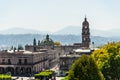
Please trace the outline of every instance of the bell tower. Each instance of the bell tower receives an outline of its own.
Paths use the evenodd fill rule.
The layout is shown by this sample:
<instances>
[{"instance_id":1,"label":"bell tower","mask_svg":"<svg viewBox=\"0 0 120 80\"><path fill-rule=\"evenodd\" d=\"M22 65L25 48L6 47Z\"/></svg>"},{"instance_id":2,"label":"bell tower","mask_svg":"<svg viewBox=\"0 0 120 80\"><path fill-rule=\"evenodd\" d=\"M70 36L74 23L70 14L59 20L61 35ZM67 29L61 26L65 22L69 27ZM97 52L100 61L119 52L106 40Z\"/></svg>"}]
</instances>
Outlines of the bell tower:
<instances>
[{"instance_id":1,"label":"bell tower","mask_svg":"<svg viewBox=\"0 0 120 80\"><path fill-rule=\"evenodd\" d=\"M90 42L90 35L89 22L88 23L86 16L82 24L82 47L87 48L89 48Z\"/></svg>"}]
</instances>

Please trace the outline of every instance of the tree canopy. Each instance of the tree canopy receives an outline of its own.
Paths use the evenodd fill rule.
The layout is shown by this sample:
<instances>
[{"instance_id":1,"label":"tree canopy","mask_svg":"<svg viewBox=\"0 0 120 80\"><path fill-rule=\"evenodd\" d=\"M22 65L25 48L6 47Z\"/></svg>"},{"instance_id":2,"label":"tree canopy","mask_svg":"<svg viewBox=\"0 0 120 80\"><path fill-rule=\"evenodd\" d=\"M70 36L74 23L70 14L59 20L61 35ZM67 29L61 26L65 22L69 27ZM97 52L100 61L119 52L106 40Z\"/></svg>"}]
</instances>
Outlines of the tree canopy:
<instances>
[{"instance_id":1,"label":"tree canopy","mask_svg":"<svg viewBox=\"0 0 120 80\"><path fill-rule=\"evenodd\" d=\"M99 69L101 70L103 74L106 79L107 80L120 80L120 42L115 42L117 43L113 42L111 43L109 43L103 46L98 50L97 50L92 53L92 57L93 57L97 64Z\"/></svg>"},{"instance_id":2,"label":"tree canopy","mask_svg":"<svg viewBox=\"0 0 120 80\"><path fill-rule=\"evenodd\" d=\"M98 68L95 62L92 58L92 57L86 55L82 55L79 59L74 62L69 72L68 76L68 80L104 80L104 78L101 72Z\"/></svg>"},{"instance_id":3,"label":"tree canopy","mask_svg":"<svg viewBox=\"0 0 120 80\"><path fill-rule=\"evenodd\" d=\"M59 42L54 42L54 45L60 46L62 44Z\"/></svg>"}]
</instances>

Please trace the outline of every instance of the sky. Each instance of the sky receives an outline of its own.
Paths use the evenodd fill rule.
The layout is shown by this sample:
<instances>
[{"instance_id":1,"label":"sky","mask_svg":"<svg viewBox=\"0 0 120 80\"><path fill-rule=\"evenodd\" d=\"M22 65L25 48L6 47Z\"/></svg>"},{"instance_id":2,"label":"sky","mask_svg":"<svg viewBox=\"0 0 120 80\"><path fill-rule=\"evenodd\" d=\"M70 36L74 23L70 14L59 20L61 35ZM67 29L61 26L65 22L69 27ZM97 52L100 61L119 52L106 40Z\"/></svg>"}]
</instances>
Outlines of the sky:
<instances>
[{"instance_id":1,"label":"sky","mask_svg":"<svg viewBox=\"0 0 120 80\"><path fill-rule=\"evenodd\" d=\"M3 30L16 27L21 28L31 29L43 31L49 31L54 32L59 30L65 27L70 26L78 26L82 27L82 23L84 19L85 15L86 15L88 22L89 20L90 28L97 29L105 30L110 29L120 29L120 0L0 0L0 30Z\"/></svg>"}]
</instances>

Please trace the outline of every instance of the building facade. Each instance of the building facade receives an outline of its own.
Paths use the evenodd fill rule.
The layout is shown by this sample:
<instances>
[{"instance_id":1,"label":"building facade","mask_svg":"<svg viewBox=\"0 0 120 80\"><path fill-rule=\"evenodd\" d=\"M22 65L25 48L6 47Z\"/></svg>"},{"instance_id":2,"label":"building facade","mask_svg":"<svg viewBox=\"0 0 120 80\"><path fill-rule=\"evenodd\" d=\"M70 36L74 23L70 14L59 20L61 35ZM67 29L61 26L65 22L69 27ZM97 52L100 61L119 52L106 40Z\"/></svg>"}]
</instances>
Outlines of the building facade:
<instances>
[{"instance_id":1,"label":"building facade","mask_svg":"<svg viewBox=\"0 0 120 80\"><path fill-rule=\"evenodd\" d=\"M29 77L29 74L36 73L42 71L44 69L48 69L49 67L49 65L47 55L48 57L47 53L43 52L38 52L22 51L18 51L20 52L16 51L17 52L10 51L3 51L1 52L0 53L0 73L11 73L13 75L28 75Z\"/></svg>"}]
</instances>

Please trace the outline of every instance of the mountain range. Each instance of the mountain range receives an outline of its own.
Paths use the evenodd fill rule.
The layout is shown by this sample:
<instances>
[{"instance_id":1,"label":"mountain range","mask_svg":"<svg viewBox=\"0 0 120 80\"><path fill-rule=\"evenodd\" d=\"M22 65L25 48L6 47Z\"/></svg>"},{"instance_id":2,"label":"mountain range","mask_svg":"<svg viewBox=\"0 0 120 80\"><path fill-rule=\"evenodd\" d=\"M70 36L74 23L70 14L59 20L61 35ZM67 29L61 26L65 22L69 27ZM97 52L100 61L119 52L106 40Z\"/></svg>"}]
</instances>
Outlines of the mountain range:
<instances>
[{"instance_id":1,"label":"mountain range","mask_svg":"<svg viewBox=\"0 0 120 80\"><path fill-rule=\"evenodd\" d=\"M42 31L30 29L22 28L18 28L14 27L16 28L10 28L5 30L1 30L0 33L1 34L6 34L4 35L9 34L49 34L51 32L46 31Z\"/></svg>"},{"instance_id":2,"label":"mountain range","mask_svg":"<svg viewBox=\"0 0 120 80\"><path fill-rule=\"evenodd\" d=\"M107 37L120 37L120 29L110 29L106 30L92 29L90 27L90 32L92 36L96 36ZM80 35L82 31L82 28L79 26L70 26L66 27L60 30L55 32L54 34L61 34L62 35L67 34L68 35L69 34Z\"/></svg>"},{"instance_id":3,"label":"mountain range","mask_svg":"<svg viewBox=\"0 0 120 80\"><path fill-rule=\"evenodd\" d=\"M19 28L12 28L0 31L0 34L46 34L61 35L81 35L81 31L82 33L81 29L82 30L80 26L69 26L67 27L66 27L62 29L55 32L43 31L35 30L31 29ZM102 30L94 29L90 29L91 35L94 36L109 37L120 37L120 29L114 29Z\"/></svg>"},{"instance_id":4,"label":"mountain range","mask_svg":"<svg viewBox=\"0 0 120 80\"><path fill-rule=\"evenodd\" d=\"M29 29L17 28L13 28L1 31L0 32L0 47L3 47L8 46L8 47L12 46L16 46L20 44L24 46L24 45L28 44L32 44L33 43L33 39L36 38L38 40L43 41L41 40L45 39L46 34L50 34L50 38L54 40L54 41L58 41L62 43L64 45L71 45L75 43L80 43L81 41L81 28L78 26L68 26L70 27L66 27L60 30L53 33L46 31L41 31ZM120 35L119 29L107 30L106 31L100 30L91 29L90 32L91 30L91 42L94 42L95 44L95 46L99 46L105 44L109 42L118 41L120 40L120 36L119 33Z\"/></svg>"},{"instance_id":5,"label":"mountain range","mask_svg":"<svg viewBox=\"0 0 120 80\"><path fill-rule=\"evenodd\" d=\"M37 41L40 40L41 41L45 39L46 37L46 35L36 34L15 34L9 35L11 34L7 35L9 34L5 35L0 35L0 47L7 47L14 46L18 46L19 44L24 46L24 45L28 44L32 45L33 44L33 40L35 37ZM62 42L60 43L63 45L71 45L75 43L81 43L81 35L50 35L50 38L54 41ZM104 37L96 36L91 36L91 42L94 42L95 44L95 46L99 46L105 44L109 42L118 41L120 40L120 38L116 37L118 38L115 37L111 38L106 37L108 38Z\"/></svg>"}]
</instances>

